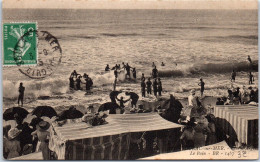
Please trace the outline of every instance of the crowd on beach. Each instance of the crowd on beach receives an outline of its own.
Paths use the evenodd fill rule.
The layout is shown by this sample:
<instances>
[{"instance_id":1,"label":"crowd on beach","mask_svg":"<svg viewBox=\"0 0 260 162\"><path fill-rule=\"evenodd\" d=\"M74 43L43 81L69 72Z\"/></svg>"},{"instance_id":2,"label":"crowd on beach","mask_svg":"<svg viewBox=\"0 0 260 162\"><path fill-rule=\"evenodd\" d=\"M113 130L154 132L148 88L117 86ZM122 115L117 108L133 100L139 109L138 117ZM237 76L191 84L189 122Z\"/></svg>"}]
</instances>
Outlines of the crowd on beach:
<instances>
[{"instance_id":1,"label":"crowd on beach","mask_svg":"<svg viewBox=\"0 0 260 162\"><path fill-rule=\"evenodd\" d=\"M227 138L217 133L215 118L211 111L202 104L205 88L205 82L201 77L198 85L200 88L200 97L196 95L196 91L192 89L188 98L188 104L185 108L172 94L166 106L159 105L154 111L159 113L164 118L169 121L186 125L180 137L183 149L191 149L195 147L200 147L212 144ZM51 124L38 116L29 122L25 122L18 114L14 114L14 119L16 123L16 127L12 128L8 125L4 127L4 157L8 159L41 150L42 152L43 159L48 159L50 152L48 146L50 135L49 128ZM160 153L164 153L173 150L174 144L169 147L169 142L172 134L170 130L163 130L165 131L160 131L155 134L148 132L131 137L131 143L130 145L133 149L131 154L133 160L139 156L143 149L150 155L155 152L153 144L157 143L158 149ZM97 112L93 112L93 106L90 106L91 112L98 114L98 112L108 110L110 114L116 114L119 108L121 114L125 113L126 103L130 101L131 107L130 113L140 113L151 112L144 109L143 105L138 105L139 96L137 93L125 90L124 95L130 97L126 100L122 95L119 99L118 96L124 92L120 90L116 91L116 84L113 89L109 95L111 102L101 105ZM227 90L227 95L222 97L217 98L216 105L234 105L254 103L258 104L258 88L250 87L246 88L246 86L234 88L233 84L236 80L236 73L234 69L231 74L231 88ZM150 76L146 79L143 72L140 80L141 84L141 93L143 98L151 96L153 90L153 94L156 98L162 95L162 84L161 80L158 76L158 71L154 62L152 65L153 68ZM85 73L82 76L74 70L69 77L69 87L74 90L82 90L81 84L86 84L86 94L91 94L91 89L93 85L92 79ZM115 77L115 83L121 70L125 71L125 79L136 79L136 69L131 67L128 63L122 63L122 69L118 63L110 69L109 65L106 66L105 71L113 70ZM85 115L72 106L53 119L53 121L60 121L70 119L82 118ZM21 82L19 88L18 106L19 105L23 106L23 101L25 88ZM253 76L251 71L249 71L249 84L253 84ZM142 149L144 141L146 143L146 147ZM162 62L161 67L166 65ZM249 62L252 60L248 57ZM233 147L235 144L233 141Z\"/></svg>"}]
</instances>

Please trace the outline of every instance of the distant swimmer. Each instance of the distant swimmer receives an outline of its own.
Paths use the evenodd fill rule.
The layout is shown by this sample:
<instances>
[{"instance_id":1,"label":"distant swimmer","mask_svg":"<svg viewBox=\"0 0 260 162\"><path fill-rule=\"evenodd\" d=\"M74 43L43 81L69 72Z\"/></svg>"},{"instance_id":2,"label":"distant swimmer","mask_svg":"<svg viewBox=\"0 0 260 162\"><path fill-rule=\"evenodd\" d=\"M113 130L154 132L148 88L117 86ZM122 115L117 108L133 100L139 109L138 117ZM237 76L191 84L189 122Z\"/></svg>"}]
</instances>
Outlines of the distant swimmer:
<instances>
[{"instance_id":1,"label":"distant swimmer","mask_svg":"<svg viewBox=\"0 0 260 162\"><path fill-rule=\"evenodd\" d=\"M161 66L165 66L164 61L163 63L162 61Z\"/></svg>"},{"instance_id":2,"label":"distant swimmer","mask_svg":"<svg viewBox=\"0 0 260 162\"><path fill-rule=\"evenodd\" d=\"M18 90L19 94L18 99L18 106L21 100L21 106L23 106L23 102L25 87L24 88L23 83L21 82Z\"/></svg>"},{"instance_id":3,"label":"distant swimmer","mask_svg":"<svg viewBox=\"0 0 260 162\"><path fill-rule=\"evenodd\" d=\"M249 72L248 76L249 78L249 85L252 84L253 84L254 78L254 77L252 73L253 72Z\"/></svg>"},{"instance_id":4,"label":"distant swimmer","mask_svg":"<svg viewBox=\"0 0 260 162\"><path fill-rule=\"evenodd\" d=\"M108 63L105 69L105 71L110 71L109 65Z\"/></svg>"},{"instance_id":5,"label":"distant swimmer","mask_svg":"<svg viewBox=\"0 0 260 162\"><path fill-rule=\"evenodd\" d=\"M155 67L156 66L154 62L152 63L152 67Z\"/></svg>"},{"instance_id":6,"label":"distant swimmer","mask_svg":"<svg viewBox=\"0 0 260 162\"><path fill-rule=\"evenodd\" d=\"M139 98L139 97L136 93L132 92L125 92L125 95L130 96L131 101L131 105L132 109L133 107L137 108L137 106L136 105Z\"/></svg>"},{"instance_id":7,"label":"distant swimmer","mask_svg":"<svg viewBox=\"0 0 260 162\"><path fill-rule=\"evenodd\" d=\"M201 98L203 95L204 89L205 83L204 83L202 78L201 78L199 83L198 84L201 88L200 87L201 94Z\"/></svg>"},{"instance_id":8,"label":"distant swimmer","mask_svg":"<svg viewBox=\"0 0 260 162\"><path fill-rule=\"evenodd\" d=\"M155 65L154 68L152 71L152 76L153 78L157 78L158 72L158 71Z\"/></svg>"},{"instance_id":9,"label":"distant swimmer","mask_svg":"<svg viewBox=\"0 0 260 162\"><path fill-rule=\"evenodd\" d=\"M231 74L231 81L234 81L235 83L236 73L234 69Z\"/></svg>"},{"instance_id":10,"label":"distant swimmer","mask_svg":"<svg viewBox=\"0 0 260 162\"><path fill-rule=\"evenodd\" d=\"M151 94L151 90L152 82L151 83L150 78L148 78L148 81L146 83L147 90L147 94Z\"/></svg>"},{"instance_id":11,"label":"distant swimmer","mask_svg":"<svg viewBox=\"0 0 260 162\"><path fill-rule=\"evenodd\" d=\"M133 77L135 80L136 78L136 69L134 68L132 69Z\"/></svg>"}]
</instances>

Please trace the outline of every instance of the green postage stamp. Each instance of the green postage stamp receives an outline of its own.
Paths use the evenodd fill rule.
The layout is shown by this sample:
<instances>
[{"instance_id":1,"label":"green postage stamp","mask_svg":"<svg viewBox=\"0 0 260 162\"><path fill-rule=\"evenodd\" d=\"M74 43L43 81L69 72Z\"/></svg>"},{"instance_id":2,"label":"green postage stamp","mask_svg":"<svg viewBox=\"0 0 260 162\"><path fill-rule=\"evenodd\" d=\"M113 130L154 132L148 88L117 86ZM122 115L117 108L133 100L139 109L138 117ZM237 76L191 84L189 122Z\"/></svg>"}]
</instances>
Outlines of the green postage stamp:
<instances>
[{"instance_id":1,"label":"green postage stamp","mask_svg":"<svg viewBox=\"0 0 260 162\"><path fill-rule=\"evenodd\" d=\"M18 65L18 66L23 65L37 65L37 35L36 33L37 27L36 23L30 23L4 23L3 26L3 65L9 66Z\"/></svg>"}]
</instances>

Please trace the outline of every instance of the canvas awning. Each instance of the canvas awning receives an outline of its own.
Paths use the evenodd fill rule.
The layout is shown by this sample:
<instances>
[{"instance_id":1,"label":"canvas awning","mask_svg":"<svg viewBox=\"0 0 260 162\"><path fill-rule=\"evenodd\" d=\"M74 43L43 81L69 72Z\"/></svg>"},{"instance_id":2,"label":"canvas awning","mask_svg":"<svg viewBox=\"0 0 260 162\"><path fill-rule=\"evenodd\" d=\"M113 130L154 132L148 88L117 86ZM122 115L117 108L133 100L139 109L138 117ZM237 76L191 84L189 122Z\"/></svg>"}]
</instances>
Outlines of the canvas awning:
<instances>
[{"instance_id":1,"label":"canvas awning","mask_svg":"<svg viewBox=\"0 0 260 162\"><path fill-rule=\"evenodd\" d=\"M136 132L140 132L160 130L168 129L181 128L183 125L176 124L168 121L164 119L156 113L142 113L138 114L110 114L106 119L108 122L108 124L97 126L92 127L85 123L80 121L80 120L74 123L70 123L66 124L60 127L52 123L51 137L49 146L51 150L56 152L59 159L72 159L74 160L79 159L83 160L84 159L100 159L116 159L121 160L125 159L128 152L130 136L130 133ZM66 155L74 151L75 153L68 156ZM113 155L119 153L123 155ZM90 154L89 156L85 156L85 154ZM94 154L98 152L98 156Z\"/></svg>"},{"instance_id":2,"label":"canvas awning","mask_svg":"<svg viewBox=\"0 0 260 162\"><path fill-rule=\"evenodd\" d=\"M227 134L232 137L236 137L239 142L244 143L251 145L253 145L258 142L257 134L258 130L258 117L259 119L258 111L258 107L256 106L244 105L217 105L214 109L214 114L217 120L217 122L225 132Z\"/></svg>"}]
</instances>

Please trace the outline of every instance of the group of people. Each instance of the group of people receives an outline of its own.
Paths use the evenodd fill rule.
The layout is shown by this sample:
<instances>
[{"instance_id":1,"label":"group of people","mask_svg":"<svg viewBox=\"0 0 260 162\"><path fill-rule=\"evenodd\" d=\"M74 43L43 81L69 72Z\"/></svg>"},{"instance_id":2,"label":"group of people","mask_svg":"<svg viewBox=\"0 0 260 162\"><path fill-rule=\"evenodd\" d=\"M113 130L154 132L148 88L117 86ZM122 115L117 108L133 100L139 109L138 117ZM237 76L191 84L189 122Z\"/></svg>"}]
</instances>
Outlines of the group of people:
<instances>
[{"instance_id":1,"label":"group of people","mask_svg":"<svg viewBox=\"0 0 260 162\"><path fill-rule=\"evenodd\" d=\"M209 113L204 107L201 102L198 96L195 95L196 91L191 89L191 93L189 97L188 95L188 105L187 109L191 109L189 114L186 114L187 116L184 115L186 123L185 122L186 126L180 138L184 149L191 149L195 147L201 147L207 145L213 144L217 142L215 120L214 115Z\"/></svg>"},{"instance_id":2,"label":"group of people","mask_svg":"<svg viewBox=\"0 0 260 162\"><path fill-rule=\"evenodd\" d=\"M120 64L116 64L115 66L110 69L109 64L107 64L106 68L105 66L105 71L107 71L114 70L114 74L116 79L118 78L118 74L120 73L120 70L122 70L126 71L125 76L125 78L131 78L131 75L130 74L132 70L133 78L136 79L136 70L133 66L132 68L127 62L126 65L123 61L122 63L122 67L121 68Z\"/></svg>"},{"instance_id":3,"label":"group of people","mask_svg":"<svg viewBox=\"0 0 260 162\"><path fill-rule=\"evenodd\" d=\"M49 130L51 121L55 121L60 122L57 124L64 123L68 119L75 119L80 118L85 115L74 107L74 106L70 106L70 108L61 112L59 115L53 113L53 117L49 116L45 116L41 117L32 115L33 114L28 114L26 118L22 118L21 116L16 113L14 116L15 124L11 124L4 126L3 131L3 144L4 158L9 159L17 157L22 155L26 155L35 152L42 152L43 160L50 160L51 157L55 157L49 149L49 144L50 134ZM93 110L94 108L91 104L88 108L89 110ZM44 117L48 118L46 121Z\"/></svg>"},{"instance_id":4,"label":"group of people","mask_svg":"<svg viewBox=\"0 0 260 162\"><path fill-rule=\"evenodd\" d=\"M222 97L217 98L216 106L217 105L232 105L249 104L251 102L259 103L258 102L258 88L248 87L248 90L245 85L240 89L239 87L231 89L228 89L227 93L227 97Z\"/></svg>"},{"instance_id":5,"label":"group of people","mask_svg":"<svg viewBox=\"0 0 260 162\"><path fill-rule=\"evenodd\" d=\"M112 103L116 103L117 100L119 103L119 107L121 110L121 114L124 113L125 103L131 100L131 107L133 108L137 108L137 104L139 97L139 95L133 92L125 92L125 95L130 97L129 98L129 99L124 100L124 98L122 95L119 99L118 96L119 94L123 92L121 91L112 91L109 95Z\"/></svg>"},{"instance_id":6,"label":"group of people","mask_svg":"<svg viewBox=\"0 0 260 162\"><path fill-rule=\"evenodd\" d=\"M35 118L30 124L26 122L22 122L24 121L17 115L15 118L16 123L17 123L16 127L12 128L9 124L3 128L4 139L3 137L3 144L4 158L9 159L17 157L22 155L26 155L30 153L35 152L41 151L44 160L48 160L50 156L49 154L50 152L48 146L50 134L48 130L50 126L49 122L44 121L40 118Z\"/></svg>"},{"instance_id":7,"label":"group of people","mask_svg":"<svg viewBox=\"0 0 260 162\"><path fill-rule=\"evenodd\" d=\"M93 82L91 78L85 73L82 75L84 76L82 76L74 70L71 74L69 78L69 84L71 89L80 90L82 90L81 84L85 84L86 88L85 88L87 93L90 93L91 87L93 86ZM82 77L85 81L85 82L82 81Z\"/></svg>"},{"instance_id":8,"label":"group of people","mask_svg":"<svg viewBox=\"0 0 260 162\"><path fill-rule=\"evenodd\" d=\"M141 81L141 87L142 97L146 97L146 91L148 95L151 95L152 94L152 90L153 88L153 93L157 98L157 93L160 97L162 94L162 83L160 78L154 78L152 83L151 78L148 78L147 82L144 76L144 74L142 74Z\"/></svg>"},{"instance_id":9,"label":"group of people","mask_svg":"<svg viewBox=\"0 0 260 162\"><path fill-rule=\"evenodd\" d=\"M254 80L254 76L250 70L247 75L248 75L248 82L249 86L251 84L253 84ZM231 81L232 83L235 82L236 78L236 72L234 69L231 74Z\"/></svg>"}]
</instances>

